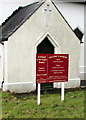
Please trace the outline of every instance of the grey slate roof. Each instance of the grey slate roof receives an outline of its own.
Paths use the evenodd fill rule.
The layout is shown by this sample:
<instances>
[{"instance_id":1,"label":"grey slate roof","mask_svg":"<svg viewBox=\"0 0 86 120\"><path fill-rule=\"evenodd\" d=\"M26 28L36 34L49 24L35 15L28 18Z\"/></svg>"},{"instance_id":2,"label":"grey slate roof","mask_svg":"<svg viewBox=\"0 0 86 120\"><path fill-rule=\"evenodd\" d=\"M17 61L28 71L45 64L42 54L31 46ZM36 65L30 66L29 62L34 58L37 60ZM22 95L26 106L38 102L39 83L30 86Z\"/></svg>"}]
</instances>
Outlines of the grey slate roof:
<instances>
[{"instance_id":1,"label":"grey slate roof","mask_svg":"<svg viewBox=\"0 0 86 120\"><path fill-rule=\"evenodd\" d=\"M42 0L43 1L33 3L27 6L23 7L19 7L18 10L14 11L12 15L9 17L8 18L3 24L2 22L2 25L0 27L0 43L3 41L7 40L7 38L17 30L30 16L42 5L44 1Z\"/></svg>"},{"instance_id":2,"label":"grey slate roof","mask_svg":"<svg viewBox=\"0 0 86 120\"><path fill-rule=\"evenodd\" d=\"M43 4L45 0L41 0L41 1L33 3L29 5L24 7L19 7L17 10L16 9L10 17L7 18L9 19L5 19L7 20L3 23L2 24L0 27L0 43L7 40L9 36L10 36L24 23L37 9ZM53 1L52 3L55 5L56 9L57 8L55 4L53 3L56 1L54 0ZM71 29L72 29L70 25L67 23ZM66 22L67 22L63 16L62 16ZM59 9L58 11L60 12Z\"/></svg>"}]
</instances>

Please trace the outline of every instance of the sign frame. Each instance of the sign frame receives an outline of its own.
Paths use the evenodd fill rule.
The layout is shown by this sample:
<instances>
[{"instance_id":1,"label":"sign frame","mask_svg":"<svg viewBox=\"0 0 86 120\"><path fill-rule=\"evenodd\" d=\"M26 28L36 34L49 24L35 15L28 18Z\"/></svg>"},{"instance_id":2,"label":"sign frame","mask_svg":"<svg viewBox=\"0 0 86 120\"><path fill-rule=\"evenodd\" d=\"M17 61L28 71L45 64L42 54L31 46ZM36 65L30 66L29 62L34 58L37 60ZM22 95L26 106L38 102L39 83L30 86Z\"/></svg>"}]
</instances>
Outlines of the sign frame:
<instances>
[{"instance_id":1,"label":"sign frame","mask_svg":"<svg viewBox=\"0 0 86 120\"><path fill-rule=\"evenodd\" d=\"M48 56L49 55L50 56L50 55L56 56L57 55L65 57L66 56L67 57L67 61L66 61L66 69L65 70L67 69L66 75L67 75L67 77L66 80L63 81L57 81L57 82L61 82L61 101L64 101L64 82L68 82L68 65L69 65L69 54L36 54L36 60L37 60L37 55L40 55L43 56L43 55ZM37 90L37 95L38 95L37 103L38 103L38 105L40 105L40 87L42 86L40 84L42 83L37 81L37 76L36 76L36 83L38 83L38 90ZM48 57L46 57L43 59L43 57L42 58L43 60L42 61L39 61L39 60L38 61L41 63L44 62L44 64L46 64L48 68L48 65L46 64L46 62L43 61L47 61ZM49 68L46 69L46 66L45 69L43 68L43 69L39 69L40 71L43 70L44 72L47 72L48 74ZM38 68L36 63L36 73L37 73L37 69ZM47 77L43 77L47 79L48 78L48 75L46 75ZM55 80L51 82L56 82ZM46 82L45 83L48 83L48 81ZM48 63L48 64L52 63L50 62L50 63ZM37 61L36 62L37 63ZM48 71L47 70L48 69ZM47 58L47 59L46 59ZM55 65L55 64L54 65ZM51 65L52 66L52 65ZM43 67L43 66L42 66ZM44 82L43 83L44 83Z\"/></svg>"},{"instance_id":2,"label":"sign frame","mask_svg":"<svg viewBox=\"0 0 86 120\"><path fill-rule=\"evenodd\" d=\"M67 54L37 54L36 57L36 83L48 83L53 82L51 83L56 82L67 82L68 80L68 65L69 55Z\"/></svg>"}]
</instances>

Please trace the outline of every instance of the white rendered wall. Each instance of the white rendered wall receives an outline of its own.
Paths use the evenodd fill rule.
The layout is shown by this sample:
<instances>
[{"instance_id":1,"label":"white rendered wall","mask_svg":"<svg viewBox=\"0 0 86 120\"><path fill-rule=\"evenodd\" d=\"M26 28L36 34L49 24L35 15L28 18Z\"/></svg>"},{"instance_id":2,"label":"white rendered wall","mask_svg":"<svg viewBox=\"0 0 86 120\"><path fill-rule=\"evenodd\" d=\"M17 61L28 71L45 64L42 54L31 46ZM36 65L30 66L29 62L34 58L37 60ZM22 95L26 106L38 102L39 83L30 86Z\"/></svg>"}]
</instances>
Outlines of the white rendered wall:
<instances>
[{"instance_id":1,"label":"white rendered wall","mask_svg":"<svg viewBox=\"0 0 86 120\"><path fill-rule=\"evenodd\" d=\"M68 2L59 2L55 0L53 0L55 3L57 7L61 12L62 14L68 22L73 29L74 29L78 26L80 27L83 32L84 30L84 6L83 4L79 4L75 2L74 3ZM11 15L14 10L18 8L18 6L24 6L29 4L33 2L40 1L38 0L26 0L20 1L22 0L16 1L18 0L3 0L5 1L0 1L0 24L10 15ZM84 66L84 44L82 44L81 47L81 53L80 62L80 66L79 71L80 69L80 75L81 79L84 79L83 76L84 78L83 74L85 71L86 66ZM83 37L83 41L84 43L84 39ZM5 14L2 14L3 13Z\"/></svg>"},{"instance_id":2,"label":"white rendered wall","mask_svg":"<svg viewBox=\"0 0 86 120\"><path fill-rule=\"evenodd\" d=\"M74 2L75 3L67 2L69 3L65 2L57 2L55 1L56 4L58 8L61 12L62 14L65 18L71 27L74 29L78 26L79 26L81 30L84 34L85 36L84 27L84 21L85 15L84 10L84 6L85 5L81 4ZM86 79L84 77L84 73L86 73L85 69L86 71L86 66L84 64L84 48L85 44L84 44L86 39L84 39L84 36L82 40L84 43L82 44L81 45L80 60L80 66L79 70L80 72L80 76L81 80L82 80Z\"/></svg>"},{"instance_id":3,"label":"white rendered wall","mask_svg":"<svg viewBox=\"0 0 86 120\"><path fill-rule=\"evenodd\" d=\"M2 84L3 78L3 46L4 45L0 44L0 89Z\"/></svg>"},{"instance_id":4,"label":"white rendered wall","mask_svg":"<svg viewBox=\"0 0 86 120\"><path fill-rule=\"evenodd\" d=\"M75 35L71 30L59 13L56 9L52 4L51 2L48 3L52 12L46 16L47 15L44 10L47 6L47 2L45 2L27 21L11 36L9 38L7 46L7 72L6 81L4 84L4 91L6 87L9 91L15 92L26 92L30 91L35 90L36 86L36 73L35 75L36 69L36 51L37 43L40 43L41 38L43 38L42 36L46 35L46 33L49 33L50 37L53 38L53 42L58 45L61 46L61 53L69 54L70 58L69 56L69 82L70 86L69 87L73 86L72 81L70 85L70 79L76 82L77 79L77 84L75 84L75 88L77 86L79 86L79 71L78 73L79 68L78 63L79 65L79 54L80 46L79 41ZM48 21L47 21L46 17L49 17Z\"/></svg>"}]
</instances>

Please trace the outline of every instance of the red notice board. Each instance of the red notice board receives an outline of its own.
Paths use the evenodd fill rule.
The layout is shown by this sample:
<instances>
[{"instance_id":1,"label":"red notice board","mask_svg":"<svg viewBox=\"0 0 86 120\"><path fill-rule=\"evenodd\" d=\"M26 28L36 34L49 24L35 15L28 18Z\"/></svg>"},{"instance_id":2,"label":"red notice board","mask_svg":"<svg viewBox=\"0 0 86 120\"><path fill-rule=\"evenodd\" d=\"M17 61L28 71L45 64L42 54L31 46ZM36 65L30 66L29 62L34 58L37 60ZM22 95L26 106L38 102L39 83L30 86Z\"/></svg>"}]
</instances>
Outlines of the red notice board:
<instances>
[{"instance_id":1,"label":"red notice board","mask_svg":"<svg viewBox=\"0 0 86 120\"><path fill-rule=\"evenodd\" d=\"M67 54L37 54L36 57L36 83L43 83L58 82L67 82L68 80L68 67L69 55Z\"/></svg>"}]
</instances>

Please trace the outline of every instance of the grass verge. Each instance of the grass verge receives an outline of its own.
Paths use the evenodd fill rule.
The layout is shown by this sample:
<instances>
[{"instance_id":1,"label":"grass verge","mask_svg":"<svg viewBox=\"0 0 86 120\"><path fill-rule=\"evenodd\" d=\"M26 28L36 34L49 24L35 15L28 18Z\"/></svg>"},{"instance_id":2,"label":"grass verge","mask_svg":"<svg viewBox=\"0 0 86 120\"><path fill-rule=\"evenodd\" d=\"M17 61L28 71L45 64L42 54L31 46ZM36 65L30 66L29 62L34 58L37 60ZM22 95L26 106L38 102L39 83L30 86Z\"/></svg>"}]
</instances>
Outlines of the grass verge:
<instances>
[{"instance_id":1,"label":"grass verge","mask_svg":"<svg viewBox=\"0 0 86 120\"><path fill-rule=\"evenodd\" d=\"M84 89L79 89L74 91L66 90L65 93L65 98L64 102L61 101L60 94L59 92L51 94L46 93L41 95L41 104L39 107L37 104L37 98L36 94L28 94L30 93L24 94L13 94L9 92L1 92L0 93L2 93L2 99L0 100L2 103L2 118L84 118Z\"/></svg>"}]
</instances>

